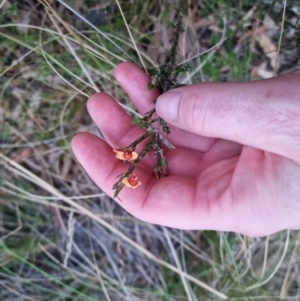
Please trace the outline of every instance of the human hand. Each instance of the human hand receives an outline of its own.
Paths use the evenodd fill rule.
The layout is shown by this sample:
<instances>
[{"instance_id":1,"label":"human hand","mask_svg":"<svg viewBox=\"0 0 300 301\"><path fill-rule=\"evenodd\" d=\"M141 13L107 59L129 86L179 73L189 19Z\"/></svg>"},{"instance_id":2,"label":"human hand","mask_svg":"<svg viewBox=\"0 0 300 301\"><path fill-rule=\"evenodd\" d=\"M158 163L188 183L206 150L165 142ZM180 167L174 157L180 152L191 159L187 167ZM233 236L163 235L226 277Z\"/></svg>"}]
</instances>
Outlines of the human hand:
<instances>
[{"instance_id":1,"label":"human hand","mask_svg":"<svg viewBox=\"0 0 300 301\"><path fill-rule=\"evenodd\" d=\"M140 163L134 172L142 183L136 190L125 188L119 194L122 201L120 205L139 219L152 223L183 229L205 229L237 232L252 236L268 235L281 230L300 228L300 73L294 73L272 79L241 83L208 83L182 87L166 93L159 97L156 105L157 113L171 125L171 134L166 137L176 148L167 150L165 155L169 165L169 176L158 180L152 175L153 153L148 154ZM111 197L114 193L112 186L117 180L118 175L127 171L128 165L116 159L112 148L125 147L145 132L132 124L131 119L116 102L113 98L104 93L98 93L90 97L87 105L89 113L105 137L106 142L89 133L78 133L72 141L72 148L79 161L93 180ZM122 63L115 70L116 79L129 96L140 113L143 114L155 107L152 101L160 95L156 89L146 90L150 79L140 68L131 63ZM138 145L137 152L142 149L144 145Z\"/></svg>"}]
</instances>

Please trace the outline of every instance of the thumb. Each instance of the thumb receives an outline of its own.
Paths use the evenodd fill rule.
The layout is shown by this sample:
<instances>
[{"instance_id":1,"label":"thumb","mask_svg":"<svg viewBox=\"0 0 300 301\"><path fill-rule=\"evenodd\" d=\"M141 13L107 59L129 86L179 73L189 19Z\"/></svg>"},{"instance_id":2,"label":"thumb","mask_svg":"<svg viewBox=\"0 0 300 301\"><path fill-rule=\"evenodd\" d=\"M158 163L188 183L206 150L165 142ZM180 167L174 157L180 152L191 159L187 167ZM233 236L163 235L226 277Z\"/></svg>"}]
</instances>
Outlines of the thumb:
<instances>
[{"instance_id":1,"label":"thumb","mask_svg":"<svg viewBox=\"0 0 300 301\"><path fill-rule=\"evenodd\" d=\"M193 133L209 137L226 139L288 157L300 163L300 73L297 72L271 79L248 82L230 83L205 83L182 87L171 90L158 97L156 104L156 110L158 115L172 125Z\"/></svg>"}]
</instances>

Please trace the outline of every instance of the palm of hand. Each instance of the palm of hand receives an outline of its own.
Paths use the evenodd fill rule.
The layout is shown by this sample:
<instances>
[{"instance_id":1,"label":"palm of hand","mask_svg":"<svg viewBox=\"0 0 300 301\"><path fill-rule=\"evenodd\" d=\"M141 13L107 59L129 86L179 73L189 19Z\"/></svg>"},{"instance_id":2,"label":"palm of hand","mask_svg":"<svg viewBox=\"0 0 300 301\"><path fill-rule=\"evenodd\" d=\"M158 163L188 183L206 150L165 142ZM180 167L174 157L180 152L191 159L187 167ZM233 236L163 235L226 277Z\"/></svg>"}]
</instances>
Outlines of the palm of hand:
<instances>
[{"instance_id":1,"label":"palm of hand","mask_svg":"<svg viewBox=\"0 0 300 301\"><path fill-rule=\"evenodd\" d=\"M264 235L281 230L282 224L277 223L278 220L286 220L285 228L297 227L289 223L289 216L297 214L298 209L296 199L300 193L296 183L300 181L300 167L292 161L277 155L225 140L202 137L171 127L171 133L167 138L177 148L165 151L169 166L169 176L156 181L151 172L154 161L152 153L148 154L143 160L135 172L143 183L138 189L134 190L124 188L120 194L121 201L120 205L136 217L149 222L185 229L208 229L239 232L250 235ZM102 132L108 144L93 135L86 133L82 133L76 136L72 142L73 151L95 183L111 196L113 195L112 187L116 180L116 176L127 170L129 165L117 161L111 147L125 147L143 134L142 130L131 125L131 119L110 96L102 93L91 97L88 103L88 108L91 116ZM116 71L116 77L142 115L153 107L153 100L157 98L158 92L154 90L147 90L148 77L138 68L131 63L120 64ZM140 151L144 145L140 145L136 151Z\"/></svg>"}]
</instances>

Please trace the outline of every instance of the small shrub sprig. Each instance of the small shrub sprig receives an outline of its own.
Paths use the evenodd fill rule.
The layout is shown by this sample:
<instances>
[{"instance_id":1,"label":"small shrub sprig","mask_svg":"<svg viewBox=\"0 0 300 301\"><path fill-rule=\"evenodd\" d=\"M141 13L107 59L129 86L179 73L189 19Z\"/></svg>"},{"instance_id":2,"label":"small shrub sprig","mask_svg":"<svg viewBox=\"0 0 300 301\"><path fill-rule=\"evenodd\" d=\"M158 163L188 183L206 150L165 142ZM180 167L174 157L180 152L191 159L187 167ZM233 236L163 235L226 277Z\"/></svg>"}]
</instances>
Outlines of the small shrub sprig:
<instances>
[{"instance_id":1,"label":"small shrub sprig","mask_svg":"<svg viewBox=\"0 0 300 301\"><path fill-rule=\"evenodd\" d=\"M153 169L154 176L158 179L168 175L168 165L162 146L162 140L159 132L163 131L166 135L170 134L170 129L166 122L161 117L154 118L155 108L148 112L141 118L133 118L133 124L143 129L147 130L147 132L128 146L124 148L113 149L116 154L116 158L124 161L125 162L132 162L126 173L123 173L118 176L118 180L113 186L113 190L115 190L114 197L115 199L125 186L132 188L137 188L141 183L133 172L137 165L148 152L154 151L156 159ZM172 23L173 31L169 49L166 54L166 63L156 68L148 69L148 73L151 79L147 89L158 88L162 94L163 93L171 89L181 86L177 81L177 78L180 73L188 71L190 67L187 63L176 65L176 55L179 37L180 33L183 31L182 27L183 9L184 1L180 0L178 4L174 6L175 12L174 23ZM135 151L137 144L148 138L150 138L144 149L138 154ZM155 128L151 127L155 122Z\"/></svg>"}]
</instances>

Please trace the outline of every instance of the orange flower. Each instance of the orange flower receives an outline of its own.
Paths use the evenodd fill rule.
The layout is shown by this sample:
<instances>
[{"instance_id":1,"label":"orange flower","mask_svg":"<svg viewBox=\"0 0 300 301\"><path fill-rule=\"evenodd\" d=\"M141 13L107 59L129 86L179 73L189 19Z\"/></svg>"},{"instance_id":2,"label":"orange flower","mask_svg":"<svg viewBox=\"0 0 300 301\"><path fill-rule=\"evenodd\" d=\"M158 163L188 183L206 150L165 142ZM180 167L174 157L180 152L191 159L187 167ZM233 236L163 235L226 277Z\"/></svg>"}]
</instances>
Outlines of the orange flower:
<instances>
[{"instance_id":1,"label":"orange flower","mask_svg":"<svg viewBox=\"0 0 300 301\"><path fill-rule=\"evenodd\" d=\"M141 183L142 182L138 181L138 177L136 175L132 174L127 177L125 177L122 181L125 185L126 186L134 189L141 185Z\"/></svg>"},{"instance_id":2,"label":"orange flower","mask_svg":"<svg viewBox=\"0 0 300 301\"><path fill-rule=\"evenodd\" d=\"M113 149L113 150L116 154L116 158L120 160L126 161L130 161L131 162L135 160L138 156L139 155L135 152L127 149L128 150Z\"/></svg>"}]
</instances>

